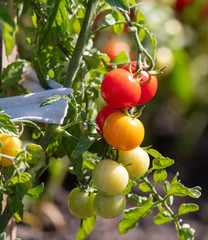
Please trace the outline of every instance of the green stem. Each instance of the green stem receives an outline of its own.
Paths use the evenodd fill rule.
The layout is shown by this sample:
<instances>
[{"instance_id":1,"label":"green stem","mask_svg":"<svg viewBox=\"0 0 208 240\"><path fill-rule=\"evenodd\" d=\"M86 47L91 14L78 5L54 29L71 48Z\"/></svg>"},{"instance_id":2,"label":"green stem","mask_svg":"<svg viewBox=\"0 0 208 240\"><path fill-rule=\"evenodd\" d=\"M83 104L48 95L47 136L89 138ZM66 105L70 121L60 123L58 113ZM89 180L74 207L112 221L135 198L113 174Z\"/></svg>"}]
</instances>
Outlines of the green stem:
<instances>
[{"instance_id":1,"label":"green stem","mask_svg":"<svg viewBox=\"0 0 208 240\"><path fill-rule=\"evenodd\" d=\"M64 87L72 87L73 85L74 80L79 69L80 63L82 59L84 50L85 50L85 46L88 39L89 33L89 31L92 25L92 22L97 5L98 0L89 0L88 3L85 15L80 33L71 59L68 66L67 75L64 83Z\"/></svg>"},{"instance_id":2,"label":"green stem","mask_svg":"<svg viewBox=\"0 0 208 240\"><path fill-rule=\"evenodd\" d=\"M149 71L153 69L155 64L154 61L151 56L147 51L142 45L140 41L138 36L138 32L137 27L135 27L128 14L120 9L120 10L124 17L126 21L129 26L134 37L137 45L137 65L136 70L138 70L142 68L142 64L141 57L143 53L147 58L149 61L149 65L147 70Z\"/></svg>"},{"instance_id":3,"label":"green stem","mask_svg":"<svg viewBox=\"0 0 208 240\"><path fill-rule=\"evenodd\" d=\"M180 225L177 217L172 210L168 205L166 201L167 198L163 198L159 195L154 186L152 186L152 185L147 178L148 177L141 177L142 180L147 184L150 189L152 193L157 199L162 205L163 203L163 205L167 212L169 212L169 213L173 219L174 222L176 227L176 230L179 231L180 227Z\"/></svg>"}]
</instances>

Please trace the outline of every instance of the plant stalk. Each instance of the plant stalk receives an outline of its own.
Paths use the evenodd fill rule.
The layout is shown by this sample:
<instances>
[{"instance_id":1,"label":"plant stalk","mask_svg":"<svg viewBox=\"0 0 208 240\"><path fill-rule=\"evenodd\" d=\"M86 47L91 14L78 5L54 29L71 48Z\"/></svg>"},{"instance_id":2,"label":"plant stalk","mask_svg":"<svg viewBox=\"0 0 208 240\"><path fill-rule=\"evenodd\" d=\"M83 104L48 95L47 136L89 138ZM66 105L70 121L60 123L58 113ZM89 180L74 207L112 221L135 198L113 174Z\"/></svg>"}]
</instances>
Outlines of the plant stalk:
<instances>
[{"instance_id":1,"label":"plant stalk","mask_svg":"<svg viewBox=\"0 0 208 240\"><path fill-rule=\"evenodd\" d=\"M64 83L64 87L72 87L73 85L74 80L79 69L80 63L82 59L83 53L85 49L86 43L88 39L89 33L89 31L92 25L92 21L96 10L98 0L89 0L88 3L85 15L81 29L75 48L71 59L68 66L67 75Z\"/></svg>"}]
</instances>

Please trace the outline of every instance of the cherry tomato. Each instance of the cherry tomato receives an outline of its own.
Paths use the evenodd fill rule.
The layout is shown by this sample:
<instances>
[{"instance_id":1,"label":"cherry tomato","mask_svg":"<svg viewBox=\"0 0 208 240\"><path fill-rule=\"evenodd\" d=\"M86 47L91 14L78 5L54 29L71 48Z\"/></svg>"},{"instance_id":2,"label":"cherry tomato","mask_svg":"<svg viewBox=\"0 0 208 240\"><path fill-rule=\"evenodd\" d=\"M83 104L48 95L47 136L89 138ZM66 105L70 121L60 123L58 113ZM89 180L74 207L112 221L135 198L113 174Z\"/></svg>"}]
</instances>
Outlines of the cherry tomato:
<instances>
[{"instance_id":1,"label":"cherry tomato","mask_svg":"<svg viewBox=\"0 0 208 240\"><path fill-rule=\"evenodd\" d=\"M129 174L129 178L134 179L143 176L148 169L150 164L150 160L149 156L146 151L141 148L142 147L138 147L130 151L119 151L119 155L118 162L122 163L125 167L127 170Z\"/></svg>"},{"instance_id":2,"label":"cherry tomato","mask_svg":"<svg viewBox=\"0 0 208 240\"><path fill-rule=\"evenodd\" d=\"M102 134L100 135L103 135L102 130L103 132L103 126L106 119L111 113L119 111L114 109L111 106L107 105L105 105L98 113L98 114L95 121L98 126L99 126L99 130L96 130L100 133Z\"/></svg>"},{"instance_id":3,"label":"cherry tomato","mask_svg":"<svg viewBox=\"0 0 208 240\"><path fill-rule=\"evenodd\" d=\"M94 193L89 193L85 192L78 187L75 187L70 193L68 197L68 206L69 210L72 214L74 216L78 218L84 219L87 218L94 216L96 214L93 205L93 203L95 195Z\"/></svg>"},{"instance_id":4,"label":"cherry tomato","mask_svg":"<svg viewBox=\"0 0 208 240\"><path fill-rule=\"evenodd\" d=\"M9 136L2 134L0 134L0 142L1 140L3 147L2 145L1 153L15 158L16 154L15 150L21 150L22 148L22 144L19 138L14 136ZM0 160L0 165L7 166L11 166L13 164L11 160L4 157L1 157Z\"/></svg>"},{"instance_id":5,"label":"cherry tomato","mask_svg":"<svg viewBox=\"0 0 208 240\"><path fill-rule=\"evenodd\" d=\"M129 151L139 146L142 142L144 138L144 133L145 133L143 125L141 121L136 118L134 118L130 116L128 116L121 112L115 112L110 115L106 120L103 127L103 134L105 139L107 143L118 150Z\"/></svg>"},{"instance_id":6,"label":"cherry tomato","mask_svg":"<svg viewBox=\"0 0 208 240\"><path fill-rule=\"evenodd\" d=\"M113 108L117 108L122 110L128 108L130 108L137 104L140 98L141 94L141 89L140 85L136 79L134 79L133 75L125 70L123 69L115 69L111 71L104 77L104 78L101 84L101 94L105 102Z\"/></svg>"},{"instance_id":7,"label":"cherry tomato","mask_svg":"<svg viewBox=\"0 0 208 240\"><path fill-rule=\"evenodd\" d=\"M139 76L138 77L138 78L141 83L140 85L141 89L141 96L138 102L137 101L137 105L145 104L146 103L153 98L157 90L158 86L158 81L156 76L151 76L147 71L143 70ZM133 74L135 73L136 69L136 61L132 61L134 62L131 62L131 69ZM124 69L128 71L129 71L129 64L127 64L122 68ZM145 82L146 80L147 82L142 84L142 82ZM147 81L148 80L150 81Z\"/></svg>"},{"instance_id":8,"label":"cherry tomato","mask_svg":"<svg viewBox=\"0 0 208 240\"><path fill-rule=\"evenodd\" d=\"M126 51L129 53L130 57L132 55L131 50L128 43L126 41L118 39L112 39L110 40L104 44L102 48L101 47L101 52L106 53L109 57L111 60L112 61L117 55L123 51L127 50Z\"/></svg>"},{"instance_id":9,"label":"cherry tomato","mask_svg":"<svg viewBox=\"0 0 208 240\"><path fill-rule=\"evenodd\" d=\"M94 208L97 214L98 215L104 218L114 218L120 215L124 210L126 206L126 200L125 196L121 193L117 195L112 196L104 194L100 192L98 192L95 197L94 200Z\"/></svg>"},{"instance_id":10,"label":"cherry tomato","mask_svg":"<svg viewBox=\"0 0 208 240\"><path fill-rule=\"evenodd\" d=\"M108 195L115 195L122 192L126 187L128 183L129 178L127 170L120 164L115 161L108 159L104 159L106 160L101 160L94 168L92 172L92 179L95 186L98 190L99 191L104 193Z\"/></svg>"}]
</instances>

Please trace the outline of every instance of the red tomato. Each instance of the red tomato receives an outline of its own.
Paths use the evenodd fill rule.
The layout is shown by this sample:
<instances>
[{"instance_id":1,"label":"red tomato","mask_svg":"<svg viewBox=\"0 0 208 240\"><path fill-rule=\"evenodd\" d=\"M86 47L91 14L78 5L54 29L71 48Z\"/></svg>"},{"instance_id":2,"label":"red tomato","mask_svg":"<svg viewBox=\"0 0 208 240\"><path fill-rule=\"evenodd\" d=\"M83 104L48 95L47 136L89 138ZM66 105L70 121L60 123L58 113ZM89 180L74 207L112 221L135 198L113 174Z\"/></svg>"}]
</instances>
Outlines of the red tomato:
<instances>
[{"instance_id":1,"label":"red tomato","mask_svg":"<svg viewBox=\"0 0 208 240\"><path fill-rule=\"evenodd\" d=\"M104 78L101 84L101 95L106 103L110 105L113 108L121 109L122 110L128 108L130 108L137 104L140 98L141 93L141 89L140 85L136 79L134 79L133 75L125 70L123 69L115 69L111 71L104 77Z\"/></svg>"},{"instance_id":2,"label":"red tomato","mask_svg":"<svg viewBox=\"0 0 208 240\"><path fill-rule=\"evenodd\" d=\"M123 51L125 51L126 50L129 54L131 57L131 50L128 43L122 40L118 39L112 39L110 40L106 43L105 43L101 49L101 52L106 53L109 57L111 60L112 61L117 55Z\"/></svg>"},{"instance_id":3,"label":"red tomato","mask_svg":"<svg viewBox=\"0 0 208 240\"><path fill-rule=\"evenodd\" d=\"M142 142L144 138L144 128L142 122L136 118L132 118L131 116L128 116L121 112L115 112L110 115L106 120L103 127L103 134L105 139L107 143L118 150L129 151L139 146Z\"/></svg>"},{"instance_id":4,"label":"red tomato","mask_svg":"<svg viewBox=\"0 0 208 240\"><path fill-rule=\"evenodd\" d=\"M111 113L119 111L114 109L110 106L109 105L105 105L98 113L98 114L95 121L96 123L99 127L99 129L97 129L98 133L101 133L99 134L103 135L102 130L103 132L103 126L106 119Z\"/></svg>"},{"instance_id":5,"label":"red tomato","mask_svg":"<svg viewBox=\"0 0 208 240\"><path fill-rule=\"evenodd\" d=\"M158 85L158 81L156 76L152 76L146 71L144 69L138 77L139 78L141 83L146 81L149 79L150 79L149 81L143 84L140 84L141 90L141 96L138 102L137 101L137 105L145 104L146 103L153 98L157 90ZM131 62L131 69L133 74L135 73L136 69L136 61L132 61L134 62ZM127 64L122 68L124 69L128 71L129 71L129 64Z\"/></svg>"}]
</instances>

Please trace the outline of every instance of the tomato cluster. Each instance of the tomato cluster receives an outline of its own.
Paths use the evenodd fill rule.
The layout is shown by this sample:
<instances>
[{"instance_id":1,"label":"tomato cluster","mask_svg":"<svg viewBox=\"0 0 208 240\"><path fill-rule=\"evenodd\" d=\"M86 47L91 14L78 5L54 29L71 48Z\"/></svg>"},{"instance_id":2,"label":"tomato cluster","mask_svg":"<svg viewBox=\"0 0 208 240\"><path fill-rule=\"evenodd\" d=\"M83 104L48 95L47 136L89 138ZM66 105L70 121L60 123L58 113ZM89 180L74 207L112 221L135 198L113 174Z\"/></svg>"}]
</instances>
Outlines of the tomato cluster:
<instances>
[{"instance_id":1,"label":"tomato cluster","mask_svg":"<svg viewBox=\"0 0 208 240\"><path fill-rule=\"evenodd\" d=\"M101 95L107 104L99 112L96 118L96 122L99 128L98 132L112 148L117 150L117 159L104 159L99 161L95 166L92 172L92 183L96 193L87 193L77 188L72 191L69 195L68 202L69 209L73 215L80 218L84 218L92 216L96 214L104 218L113 218L118 216L124 211L126 204L126 199L123 192L127 186L130 179L136 179L144 175L148 169L150 164L150 158L146 151L140 147L145 135L144 127L141 121L134 116L128 115L128 109L147 102L155 95L157 88L157 78L150 75L145 69L136 74L136 61L126 65L122 68L111 70L104 78L101 84Z\"/></svg>"}]
</instances>

